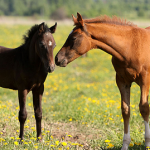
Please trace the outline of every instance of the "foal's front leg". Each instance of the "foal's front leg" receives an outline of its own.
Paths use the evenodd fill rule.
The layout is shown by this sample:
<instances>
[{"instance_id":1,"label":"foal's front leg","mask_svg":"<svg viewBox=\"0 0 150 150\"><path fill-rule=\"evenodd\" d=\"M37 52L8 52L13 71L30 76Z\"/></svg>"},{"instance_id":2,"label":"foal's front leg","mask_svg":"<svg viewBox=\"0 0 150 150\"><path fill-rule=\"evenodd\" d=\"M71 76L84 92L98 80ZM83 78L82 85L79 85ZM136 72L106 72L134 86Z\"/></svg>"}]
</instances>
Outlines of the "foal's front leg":
<instances>
[{"instance_id":1,"label":"foal's front leg","mask_svg":"<svg viewBox=\"0 0 150 150\"><path fill-rule=\"evenodd\" d=\"M25 89L23 90L18 90L19 103L20 107L19 115L18 119L19 117L20 127L20 133L19 137L22 141L23 140L24 132L24 124L26 120L27 116L26 105L25 107L26 101L26 97L28 93L29 92Z\"/></svg>"},{"instance_id":2,"label":"foal's front leg","mask_svg":"<svg viewBox=\"0 0 150 150\"><path fill-rule=\"evenodd\" d=\"M42 100L42 96L44 91L44 86L43 84L39 87L37 87L32 90L33 95L33 99L34 111L35 115L36 123L37 137L40 137L42 139L41 127L42 113L42 108L41 104Z\"/></svg>"},{"instance_id":3,"label":"foal's front leg","mask_svg":"<svg viewBox=\"0 0 150 150\"><path fill-rule=\"evenodd\" d=\"M129 121L130 115L130 89L131 83L128 83L124 82L123 78L122 78L117 75L116 76L116 82L120 91L121 95L121 104L122 114L124 122L124 130L123 145L121 150L128 150L128 146L129 146L131 140L130 135Z\"/></svg>"}]
</instances>

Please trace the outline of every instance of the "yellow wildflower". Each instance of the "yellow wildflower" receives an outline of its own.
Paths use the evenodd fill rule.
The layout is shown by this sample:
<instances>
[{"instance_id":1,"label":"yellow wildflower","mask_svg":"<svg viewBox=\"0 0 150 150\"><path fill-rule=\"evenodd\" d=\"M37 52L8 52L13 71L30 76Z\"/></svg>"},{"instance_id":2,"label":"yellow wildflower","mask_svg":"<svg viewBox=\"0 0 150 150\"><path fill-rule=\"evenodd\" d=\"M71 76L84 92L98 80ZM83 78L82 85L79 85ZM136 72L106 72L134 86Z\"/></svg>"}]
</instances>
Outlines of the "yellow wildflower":
<instances>
[{"instance_id":1,"label":"yellow wildflower","mask_svg":"<svg viewBox=\"0 0 150 150\"><path fill-rule=\"evenodd\" d=\"M58 147L59 144L59 141L55 141L55 143Z\"/></svg>"},{"instance_id":2,"label":"yellow wildflower","mask_svg":"<svg viewBox=\"0 0 150 150\"><path fill-rule=\"evenodd\" d=\"M14 143L15 145L19 145L19 144L16 140Z\"/></svg>"},{"instance_id":3,"label":"yellow wildflower","mask_svg":"<svg viewBox=\"0 0 150 150\"><path fill-rule=\"evenodd\" d=\"M68 144L65 142L61 142L62 145L65 146Z\"/></svg>"},{"instance_id":4,"label":"yellow wildflower","mask_svg":"<svg viewBox=\"0 0 150 150\"><path fill-rule=\"evenodd\" d=\"M109 140L105 140L105 144L106 143L112 142Z\"/></svg>"},{"instance_id":5,"label":"yellow wildflower","mask_svg":"<svg viewBox=\"0 0 150 150\"><path fill-rule=\"evenodd\" d=\"M130 142L129 146L132 147L135 145L131 143Z\"/></svg>"}]
</instances>

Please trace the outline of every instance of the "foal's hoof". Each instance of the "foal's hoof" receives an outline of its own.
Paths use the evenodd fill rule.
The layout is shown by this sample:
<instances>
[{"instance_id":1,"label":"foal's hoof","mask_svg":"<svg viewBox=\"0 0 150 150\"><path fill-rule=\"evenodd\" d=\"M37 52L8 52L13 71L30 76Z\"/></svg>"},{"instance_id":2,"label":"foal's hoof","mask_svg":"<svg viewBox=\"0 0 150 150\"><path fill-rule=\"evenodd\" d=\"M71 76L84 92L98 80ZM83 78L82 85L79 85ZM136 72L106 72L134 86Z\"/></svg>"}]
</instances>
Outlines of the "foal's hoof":
<instances>
[{"instance_id":1,"label":"foal's hoof","mask_svg":"<svg viewBox=\"0 0 150 150\"><path fill-rule=\"evenodd\" d=\"M42 136L38 136L40 137L37 137L37 141L42 142L43 140Z\"/></svg>"},{"instance_id":2,"label":"foal's hoof","mask_svg":"<svg viewBox=\"0 0 150 150\"><path fill-rule=\"evenodd\" d=\"M19 144L23 144L23 140L21 138L19 141Z\"/></svg>"}]
</instances>

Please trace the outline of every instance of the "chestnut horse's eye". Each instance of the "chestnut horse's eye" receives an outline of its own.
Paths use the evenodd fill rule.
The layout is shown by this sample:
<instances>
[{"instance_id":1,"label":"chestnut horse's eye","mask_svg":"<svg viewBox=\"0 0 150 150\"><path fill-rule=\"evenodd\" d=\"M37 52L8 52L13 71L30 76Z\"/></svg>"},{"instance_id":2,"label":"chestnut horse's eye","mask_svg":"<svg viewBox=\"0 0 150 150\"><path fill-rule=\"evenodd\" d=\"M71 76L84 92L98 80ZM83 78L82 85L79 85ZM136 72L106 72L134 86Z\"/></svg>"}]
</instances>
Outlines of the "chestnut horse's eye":
<instances>
[{"instance_id":1,"label":"chestnut horse's eye","mask_svg":"<svg viewBox=\"0 0 150 150\"><path fill-rule=\"evenodd\" d=\"M75 40L76 38L77 37L72 37L72 40Z\"/></svg>"}]
</instances>

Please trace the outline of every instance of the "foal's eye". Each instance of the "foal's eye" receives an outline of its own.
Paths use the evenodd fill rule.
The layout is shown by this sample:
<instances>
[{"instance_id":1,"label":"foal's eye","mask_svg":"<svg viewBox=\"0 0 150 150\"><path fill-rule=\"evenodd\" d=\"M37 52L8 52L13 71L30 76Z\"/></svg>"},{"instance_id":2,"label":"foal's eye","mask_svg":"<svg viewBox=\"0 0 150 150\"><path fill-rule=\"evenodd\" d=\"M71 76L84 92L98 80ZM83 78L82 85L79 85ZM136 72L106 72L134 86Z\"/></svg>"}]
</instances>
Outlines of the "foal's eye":
<instances>
[{"instance_id":1,"label":"foal's eye","mask_svg":"<svg viewBox=\"0 0 150 150\"><path fill-rule=\"evenodd\" d=\"M41 48L45 48L45 44L44 46L43 42L40 42L39 45Z\"/></svg>"}]
</instances>

